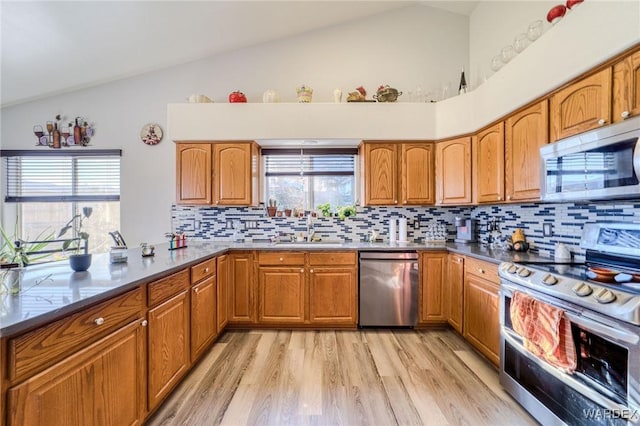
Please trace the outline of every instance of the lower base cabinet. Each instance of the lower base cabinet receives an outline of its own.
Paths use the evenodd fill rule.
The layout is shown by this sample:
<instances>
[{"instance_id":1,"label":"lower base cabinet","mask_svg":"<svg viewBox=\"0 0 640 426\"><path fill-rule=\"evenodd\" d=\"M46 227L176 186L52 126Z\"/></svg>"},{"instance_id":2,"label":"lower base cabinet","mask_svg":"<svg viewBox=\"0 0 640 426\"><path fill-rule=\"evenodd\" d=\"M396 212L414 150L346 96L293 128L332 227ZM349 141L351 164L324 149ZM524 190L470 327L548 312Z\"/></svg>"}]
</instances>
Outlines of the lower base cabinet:
<instances>
[{"instance_id":1,"label":"lower base cabinet","mask_svg":"<svg viewBox=\"0 0 640 426\"><path fill-rule=\"evenodd\" d=\"M285 267L259 267L258 289L259 304L258 319L259 323L273 323L300 324L304 323L305 317L305 275L303 267L283 268Z\"/></svg>"},{"instance_id":2,"label":"lower base cabinet","mask_svg":"<svg viewBox=\"0 0 640 426\"><path fill-rule=\"evenodd\" d=\"M216 274L191 287L191 294L191 361L195 362L200 355L206 350L217 335L216 302L217 297L216 278Z\"/></svg>"},{"instance_id":3,"label":"lower base cabinet","mask_svg":"<svg viewBox=\"0 0 640 426\"><path fill-rule=\"evenodd\" d=\"M189 299L187 290L183 290L175 296L154 308L148 311L148 405L149 411L153 410L168 394L186 373L190 366L190 345L189 332L190 326Z\"/></svg>"},{"instance_id":4,"label":"lower base cabinet","mask_svg":"<svg viewBox=\"0 0 640 426\"><path fill-rule=\"evenodd\" d=\"M447 321L444 288L444 283L446 279L447 257L447 252L424 252L420 254L421 264L421 280L419 294L419 315L418 322L424 324L446 324Z\"/></svg>"},{"instance_id":5,"label":"lower base cabinet","mask_svg":"<svg viewBox=\"0 0 640 426\"><path fill-rule=\"evenodd\" d=\"M467 273L465 277L464 290L464 331L463 336L495 365L499 365L500 334L499 313L499 284L490 281Z\"/></svg>"},{"instance_id":6,"label":"lower base cabinet","mask_svg":"<svg viewBox=\"0 0 640 426\"><path fill-rule=\"evenodd\" d=\"M135 425L142 424L145 412L145 373L144 369L146 358L144 328L140 320L136 320L86 348L20 384L8 390L8 424L13 426L22 425L46 425L50 426L87 425Z\"/></svg>"},{"instance_id":7,"label":"lower base cabinet","mask_svg":"<svg viewBox=\"0 0 640 426\"><path fill-rule=\"evenodd\" d=\"M347 325L357 325L357 272L355 267L321 267L313 266L309 272L309 281L310 295L309 299L310 322L314 324Z\"/></svg>"},{"instance_id":8,"label":"lower base cabinet","mask_svg":"<svg viewBox=\"0 0 640 426\"><path fill-rule=\"evenodd\" d=\"M459 333L463 334L464 284L464 257L457 254L449 254L447 265L447 278L445 288L447 311L447 319L449 324Z\"/></svg>"}]
</instances>

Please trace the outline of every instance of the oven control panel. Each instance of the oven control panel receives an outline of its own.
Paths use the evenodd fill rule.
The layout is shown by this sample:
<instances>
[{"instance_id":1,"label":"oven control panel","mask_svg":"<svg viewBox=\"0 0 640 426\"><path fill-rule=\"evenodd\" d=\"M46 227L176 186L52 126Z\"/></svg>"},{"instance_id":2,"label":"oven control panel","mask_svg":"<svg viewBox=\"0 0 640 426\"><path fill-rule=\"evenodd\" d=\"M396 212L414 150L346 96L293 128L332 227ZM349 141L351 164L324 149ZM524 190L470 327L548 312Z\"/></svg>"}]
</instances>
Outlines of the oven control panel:
<instances>
[{"instance_id":1,"label":"oven control panel","mask_svg":"<svg viewBox=\"0 0 640 426\"><path fill-rule=\"evenodd\" d=\"M640 325L640 295L608 288L594 283L589 283L573 278L540 270L530 265L524 266L508 262L502 262L499 267L499 276L506 282L526 287L542 293L609 316L633 324Z\"/></svg>"}]
</instances>

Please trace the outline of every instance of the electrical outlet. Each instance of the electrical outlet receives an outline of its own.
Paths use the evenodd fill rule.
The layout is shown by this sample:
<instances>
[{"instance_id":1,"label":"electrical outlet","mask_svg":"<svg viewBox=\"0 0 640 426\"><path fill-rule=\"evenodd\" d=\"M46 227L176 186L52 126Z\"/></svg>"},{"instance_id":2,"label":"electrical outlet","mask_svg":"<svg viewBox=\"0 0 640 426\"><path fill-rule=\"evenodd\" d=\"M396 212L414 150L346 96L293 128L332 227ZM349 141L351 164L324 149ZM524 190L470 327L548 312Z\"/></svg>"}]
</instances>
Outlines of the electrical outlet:
<instances>
[{"instance_id":1,"label":"electrical outlet","mask_svg":"<svg viewBox=\"0 0 640 426\"><path fill-rule=\"evenodd\" d=\"M414 219L413 224L413 228L415 229L419 229L420 227L420 221L418 219Z\"/></svg>"},{"instance_id":2,"label":"electrical outlet","mask_svg":"<svg viewBox=\"0 0 640 426\"><path fill-rule=\"evenodd\" d=\"M552 237L553 235L553 225L550 223L543 223L543 236L548 237Z\"/></svg>"}]
</instances>

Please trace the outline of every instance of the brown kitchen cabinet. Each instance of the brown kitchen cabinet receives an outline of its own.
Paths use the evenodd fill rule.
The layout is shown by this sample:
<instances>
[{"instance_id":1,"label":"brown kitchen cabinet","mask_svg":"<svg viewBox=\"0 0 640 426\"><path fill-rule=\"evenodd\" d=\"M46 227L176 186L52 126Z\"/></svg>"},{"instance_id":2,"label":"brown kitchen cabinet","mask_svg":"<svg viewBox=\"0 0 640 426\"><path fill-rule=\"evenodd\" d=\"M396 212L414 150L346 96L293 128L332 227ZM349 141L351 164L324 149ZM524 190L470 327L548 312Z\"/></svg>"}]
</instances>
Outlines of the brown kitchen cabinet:
<instances>
[{"instance_id":1,"label":"brown kitchen cabinet","mask_svg":"<svg viewBox=\"0 0 640 426\"><path fill-rule=\"evenodd\" d=\"M408 142L388 142L366 142L362 145L364 177L364 197L366 205L420 205L433 204L435 200L434 189L434 149L432 143L420 141Z\"/></svg>"},{"instance_id":2,"label":"brown kitchen cabinet","mask_svg":"<svg viewBox=\"0 0 640 426\"><path fill-rule=\"evenodd\" d=\"M216 307L217 329L217 333L220 334L227 325L229 316L228 314L229 298L229 256L225 254L217 258L217 294Z\"/></svg>"},{"instance_id":3,"label":"brown kitchen cabinet","mask_svg":"<svg viewBox=\"0 0 640 426\"><path fill-rule=\"evenodd\" d=\"M499 292L500 286L497 271L497 265L486 262L473 258L467 258L465 266L464 292L463 299L464 306L463 323L463 335L473 346L496 366L499 366L500 340L499 307Z\"/></svg>"},{"instance_id":4,"label":"brown kitchen cabinet","mask_svg":"<svg viewBox=\"0 0 640 426\"><path fill-rule=\"evenodd\" d=\"M214 340L217 335L216 301L217 295L216 258L211 258L191 267L191 280L192 284L191 291L191 326L190 330L191 342L191 362L195 362Z\"/></svg>"},{"instance_id":5,"label":"brown kitchen cabinet","mask_svg":"<svg viewBox=\"0 0 640 426\"><path fill-rule=\"evenodd\" d=\"M269 323L286 324L302 324L305 320L305 276L304 265L290 267L260 266L258 272L259 300L258 321L265 324Z\"/></svg>"},{"instance_id":6,"label":"brown kitchen cabinet","mask_svg":"<svg viewBox=\"0 0 640 426\"><path fill-rule=\"evenodd\" d=\"M452 253L448 255L447 264L447 276L445 288L445 302L447 306L447 322L459 333L463 334L464 290L464 257L460 255Z\"/></svg>"},{"instance_id":7,"label":"brown kitchen cabinet","mask_svg":"<svg viewBox=\"0 0 640 426\"><path fill-rule=\"evenodd\" d=\"M420 274L421 278L419 293L419 323L426 324L441 324L446 323L447 319L446 314L445 296L443 291L446 278L447 252L420 252L421 264L421 270Z\"/></svg>"},{"instance_id":8,"label":"brown kitchen cabinet","mask_svg":"<svg viewBox=\"0 0 640 426\"><path fill-rule=\"evenodd\" d=\"M234 142L230 143L213 143L213 193L215 205L233 206L238 205L243 206L254 205L258 204L259 178L259 148L255 142Z\"/></svg>"},{"instance_id":9,"label":"brown kitchen cabinet","mask_svg":"<svg viewBox=\"0 0 640 426\"><path fill-rule=\"evenodd\" d=\"M553 94L550 99L550 138L552 142L611 123L612 99L611 93L612 81L612 68L608 67L590 76L580 80L568 86Z\"/></svg>"},{"instance_id":10,"label":"brown kitchen cabinet","mask_svg":"<svg viewBox=\"0 0 640 426\"><path fill-rule=\"evenodd\" d=\"M310 252L309 257L309 319L312 324L340 326L340 325L353 326L357 325L357 302L358 298L357 277L357 256L355 252L348 253L334 252Z\"/></svg>"},{"instance_id":11,"label":"brown kitchen cabinet","mask_svg":"<svg viewBox=\"0 0 640 426\"><path fill-rule=\"evenodd\" d=\"M476 203L482 203L503 202L504 198L504 122L501 122L481 131L472 137L472 145L474 196Z\"/></svg>"},{"instance_id":12,"label":"brown kitchen cabinet","mask_svg":"<svg viewBox=\"0 0 640 426\"><path fill-rule=\"evenodd\" d=\"M142 424L145 416L145 363L146 359L144 327L140 320L136 319L100 340L85 348L79 350L67 358L8 390L7 395L7 420L9 425L138 425Z\"/></svg>"},{"instance_id":13,"label":"brown kitchen cabinet","mask_svg":"<svg viewBox=\"0 0 640 426\"><path fill-rule=\"evenodd\" d=\"M547 99L546 99L508 117L505 121L505 164L504 175L506 197L506 201L531 201L540 199L540 148L549 142L548 129L549 124Z\"/></svg>"},{"instance_id":14,"label":"brown kitchen cabinet","mask_svg":"<svg viewBox=\"0 0 640 426\"><path fill-rule=\"evenodd\" d=\"M148 284L149 293L148 330L148 408L151 412L168 394L187 372L190 366L190 309L188 288L190 284L188 269Z\"/></svg>"},{"instance_id":15,"label":"brown kitchen cabinet","mask_svg":"<svg viewBox=\"0 0 640 426\"><path fill-rule=\"evenodd\" d=\"M618 122L632 116L640 115L640 50L637 50L618 62L613 67L613 113L612 122Z\"/></svg>"},{"instance_id":16,"label":"brown kitchen cabinet","mask_svg":"<svg viewBox=\"0 0 640 426\"><path fill-rule=\"evenodd\" d=\"M451 205L470 204L472 200L471 137L463 137L436 143L435 148L435 185L436 191L435 199L437 205Z\"/></svg>"},{"instance_id":17,"label":"brown kitchen cabinet","mask_svg":"<svg viewBox=\"0 0 640 426\"><path fill-rule=\"evenodd\" d=\"M176 143L176 204L199 205L211 205L213 200L212 193L212 145L208 143Z\"/></svg>"},{"instance_id":18,"label":"brown kitchen cabinet","mask_svg":"<svg viewBox=\"0 0 640 426\"><path fill-rule=\"evenodd\" d=\"M230 292L229 297L229 323L234 324L247 324L256 322L255 304L255 286L253 280L253 253L234 253L229 255L229 288Z\"/></svg>"}]
</instances>

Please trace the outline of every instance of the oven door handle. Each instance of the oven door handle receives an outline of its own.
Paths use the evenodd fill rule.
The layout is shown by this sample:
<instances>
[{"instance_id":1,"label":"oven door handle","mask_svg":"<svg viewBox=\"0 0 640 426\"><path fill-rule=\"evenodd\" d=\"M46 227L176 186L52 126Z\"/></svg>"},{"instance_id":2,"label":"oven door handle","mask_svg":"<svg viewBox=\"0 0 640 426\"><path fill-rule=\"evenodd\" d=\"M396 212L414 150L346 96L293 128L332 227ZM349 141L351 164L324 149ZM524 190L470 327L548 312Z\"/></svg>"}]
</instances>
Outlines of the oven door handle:
<instances>
[{"instance_id":1,"label":"oven door handle","mask_svg":"<svg viewBox=\"0 0 640 426\"><path fill-rule=\"evenodd\" d=\"M526 294L545 303L563 310L566 316L570 321L595 334L615 339L619 342L623 342L629 345L637 345L640 341L640 335L609 325L603 322L607 318L593 318L587 311L578 311L568 306L560 300L548 298L543 295L535 294L525 288L517 288L503 281L501 282L501 292L503 296L512 297L514 291L518 291Z\"/></svg>"},{"instance_id":2,"label":"oven door handle","mask_svg":"<svg viewBox=\"0 0 640 426\"><path fill-rule=\"evenodd\" d=\"M503 328L502 333L502 338L521 354L533 362L547 373L566 384L578 392L605 408L613 410L622 413L629 412L629 407L620 404L608 398L596 390L580 382L568 374L563 372L557 368L538 358L527 350L517 339L513 337L509 331ZM609 392L605 389L602 389L603 392Z\"/></svg>"}]
</instances>

